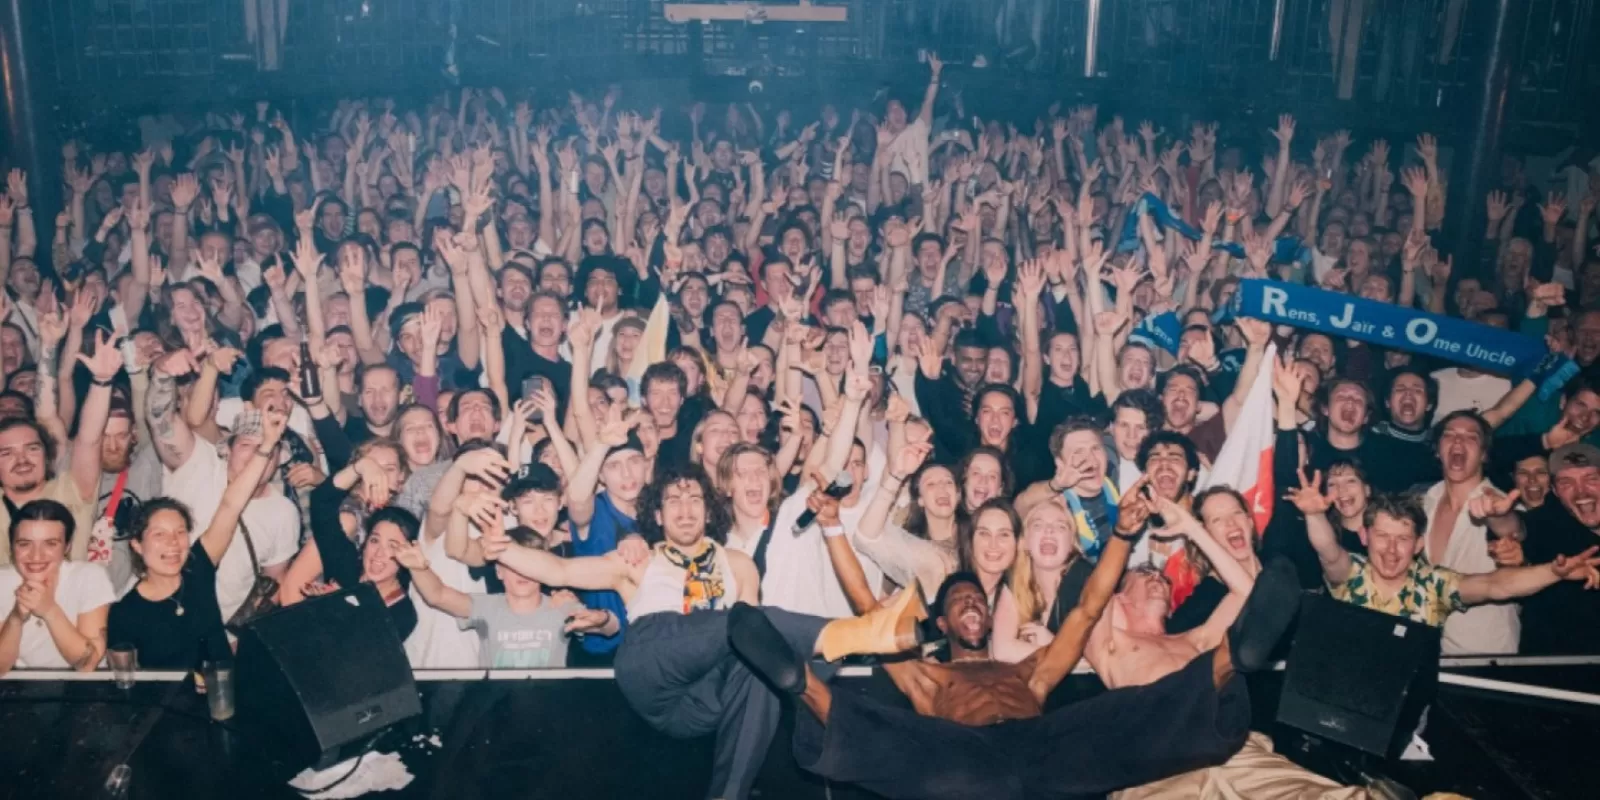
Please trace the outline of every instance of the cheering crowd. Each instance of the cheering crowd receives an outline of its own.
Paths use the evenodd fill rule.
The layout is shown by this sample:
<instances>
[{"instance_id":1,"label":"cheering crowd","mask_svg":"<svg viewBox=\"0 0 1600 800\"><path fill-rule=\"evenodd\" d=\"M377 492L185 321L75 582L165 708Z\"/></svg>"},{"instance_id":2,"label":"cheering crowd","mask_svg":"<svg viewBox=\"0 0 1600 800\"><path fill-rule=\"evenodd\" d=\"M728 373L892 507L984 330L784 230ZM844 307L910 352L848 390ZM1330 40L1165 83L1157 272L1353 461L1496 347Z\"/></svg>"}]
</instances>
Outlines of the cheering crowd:
<instances>
[{"instance_id":1,"label":"cheering crowd","mask_svg":"<svg viewBox=\"0 0 1600 800\"><path fill-rule=\"evenodd\" d=\"M1058 105L1036 120L981 120L941 93L938 58L924 93L869 108L659 108L613 89L548 107L470 88L411 107L388 99L347 100L295 128L272 104L153 121L140 148L70 141L62 151L66 201L44 246L22 173L13 171L0 201L0 497L8 546L0 549L0 669L100 669L107 646L133 645L141 667L183 669L229 654L231 628L314 595L372 583L416 668L617 666L619 686L649 722L672 734L710 733L731 712L751 731L775 726L777 696L747 672L717 678L702 718L649 701L698 635L723 660L735 602L759 605L798 654L897 653L924 601L939 660L979 656L1022 669L1024 691L943 705L926 671L896 676L920 711L974 725L1038 715L1044 693L1085 656L1109 686L1154 686L1192 671L1221 703L1243 653L1273 646L1237 637L1254 589L1272 580L1441 628L1446 654L1600 652L1600 306L1600 248L1591 249L1600 174L1572 168L1549 190L1507 158L1476 264L1440 251L1448 181L1434 140L1354 142L1348 131L1306 132L1285 115L1268 135L1195 122L1187 132ZM1564 383L1496 371L1462 354L1394 347L1240 311L1233 298L1263 284L1390 304L1402 320L1455 317L1575 361ZM826 723L830 699L761 645L766 628L748 620L739 654L770 684L793 689ZM744 796L760 759L720 736L713 795ZM1253 436L1272 451L1256 475L1237 472L1226 451ZM1166 659L1118 656L1119 637L1152 644ZM1161 776L1138 773L1079 788L1101 792Z\"/></svg>"}]
</instances>

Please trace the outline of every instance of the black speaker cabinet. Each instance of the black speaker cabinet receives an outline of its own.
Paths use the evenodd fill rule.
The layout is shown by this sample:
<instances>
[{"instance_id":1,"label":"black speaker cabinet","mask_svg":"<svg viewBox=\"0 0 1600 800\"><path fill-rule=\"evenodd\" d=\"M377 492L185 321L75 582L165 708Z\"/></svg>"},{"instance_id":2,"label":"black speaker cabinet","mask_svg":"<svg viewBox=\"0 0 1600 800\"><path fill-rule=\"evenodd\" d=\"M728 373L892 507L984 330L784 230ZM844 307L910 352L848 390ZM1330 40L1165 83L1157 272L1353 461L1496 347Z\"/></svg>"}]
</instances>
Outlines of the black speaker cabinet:
<instances>
[{"instance_id":1,"label":"black speaker cabinet","mask_svg":"<svg viewBox=\"0 0 1600 800\"><path fill-rule=\"evenodd\" d=\"M261 616L240 631L236 662L237 704L240 723L264 730L279 744L285 761L292 766L323 768L358 754L373 736L393 724L421 714L419 697L403 645L375 586L361 584Z\"/></svg>"},{"instance_id":2,"label":"black speaker cabinet","mask_svg":"<svg viewBox=\"0 0 1600 800\"><path fill-rule=\"evenodd\" d=\"M1440 630L1410 620L1362 608L1322 595L1305 596L1279 703L1278 722L1383 758L1397 756L1410 738L1425 707L1432 701L1437 685L1440 644Z\"/></svg>"}]
</instances>

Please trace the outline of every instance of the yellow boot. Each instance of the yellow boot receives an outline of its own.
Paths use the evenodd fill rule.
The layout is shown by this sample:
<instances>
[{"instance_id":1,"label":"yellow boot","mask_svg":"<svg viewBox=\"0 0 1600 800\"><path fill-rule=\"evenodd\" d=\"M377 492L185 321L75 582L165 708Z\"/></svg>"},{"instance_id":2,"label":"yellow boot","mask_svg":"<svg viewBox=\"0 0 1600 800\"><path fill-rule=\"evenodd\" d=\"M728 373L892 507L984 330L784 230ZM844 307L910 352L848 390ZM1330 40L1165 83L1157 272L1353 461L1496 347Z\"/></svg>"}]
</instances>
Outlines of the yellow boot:
<instances>
[{"instance_id":1,"label":"yellow boot","mask_svg":"<svg viewBox=\"0 0 1600 800\"><path fill-rule=\"evenodd\" d=\"M914 582L875 609L861 616L834 620L825 626L818 639L818 645L824 660L835 661L848 655L863 654L885 655L901 653L921 644L921 622L929 616L920 589Z\"/></svg>"}]
</instances>

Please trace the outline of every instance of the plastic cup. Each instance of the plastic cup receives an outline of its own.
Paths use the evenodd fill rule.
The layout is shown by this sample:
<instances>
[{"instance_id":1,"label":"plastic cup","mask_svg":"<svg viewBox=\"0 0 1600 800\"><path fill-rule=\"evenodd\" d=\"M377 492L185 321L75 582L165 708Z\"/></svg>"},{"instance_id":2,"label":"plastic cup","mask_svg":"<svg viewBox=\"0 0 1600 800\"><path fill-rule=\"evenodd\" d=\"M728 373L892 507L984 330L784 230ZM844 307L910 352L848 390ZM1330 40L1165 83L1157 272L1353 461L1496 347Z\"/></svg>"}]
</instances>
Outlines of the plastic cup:
<instances>
[{"instance_id":1,"label":"plastic cup","mask_svg":"<svg viewBox=\"0 0 1600 800\"><path fill-rule=\"evenodd\" d=\"M235 694L232 662L207 662L203 669L204 680L207 688L206 695L211 718L218 721L224 721L232 718L235 710L234 698Z\"/></svg>"},{"instance_id":2,"label":"plastic cup","mask_svg":"<svg viewBox=\"0 0 1600 800\"><path fill-rule=\"evenodd\" d=\"M124 643L112 646L107 650L107 660L112 670L116 686L120 689L130 689L136 681L137 659L137 651L133 645Z\"/></svg>"}]
</instances>

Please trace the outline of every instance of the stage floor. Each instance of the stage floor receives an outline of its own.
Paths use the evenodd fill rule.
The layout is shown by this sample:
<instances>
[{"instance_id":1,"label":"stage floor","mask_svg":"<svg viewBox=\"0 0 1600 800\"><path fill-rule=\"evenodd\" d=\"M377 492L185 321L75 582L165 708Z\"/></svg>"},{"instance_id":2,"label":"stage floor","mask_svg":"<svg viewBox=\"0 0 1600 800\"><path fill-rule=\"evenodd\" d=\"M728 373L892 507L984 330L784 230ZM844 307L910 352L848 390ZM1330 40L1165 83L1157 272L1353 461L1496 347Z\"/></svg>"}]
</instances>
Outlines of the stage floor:
<instances>
[{"instance_id":1,"label":"stage floor","mask_svg":"<svg viewBox=\"0 0 1600 800\"><path fill-rule=\"evenodd\" d=\"M479 673L472 680L418 680L425 716L385 734L375 749L399 753L414 779L404 790L370 797L504 800L508 798L702 798L709 769L710 740L672 740L650 730L626 706L611 680L571 673L557 679L487 680ZM105 798L104 782L115 766L126 762L132 769L128 798L290 798L300 796L272 774L263 748L242 719L221 726L208 720L203 700L184 682L144 680L125 692L106 680L0 680L0 796L22 798ZM1593 771L1581 751L1600 728L1600 707L1540 700L1443 685L1426 733L1435 762L1380 764L1381 771L1422 795L1444 790L1475 798L1574 798L1594 796ZM1266 673L1250 680L1258 728L1272 735L1280 752L1316 771L1345 782L1360 782L1361 759L1335 745L1313 741L1271 723L1281 677ZM823 783L797 770L788 752L788 718L756 787L761 799L866 798L863 792ZM1452 672L1578 691L1594 691L1599 674L1595 666L1458 668ZM882 674L839 678L841 689L885 698L898 696ZM1092 675L1074 675L1060 693L1062 702L1099 689Z\"/></svg>"}]
</instances>

